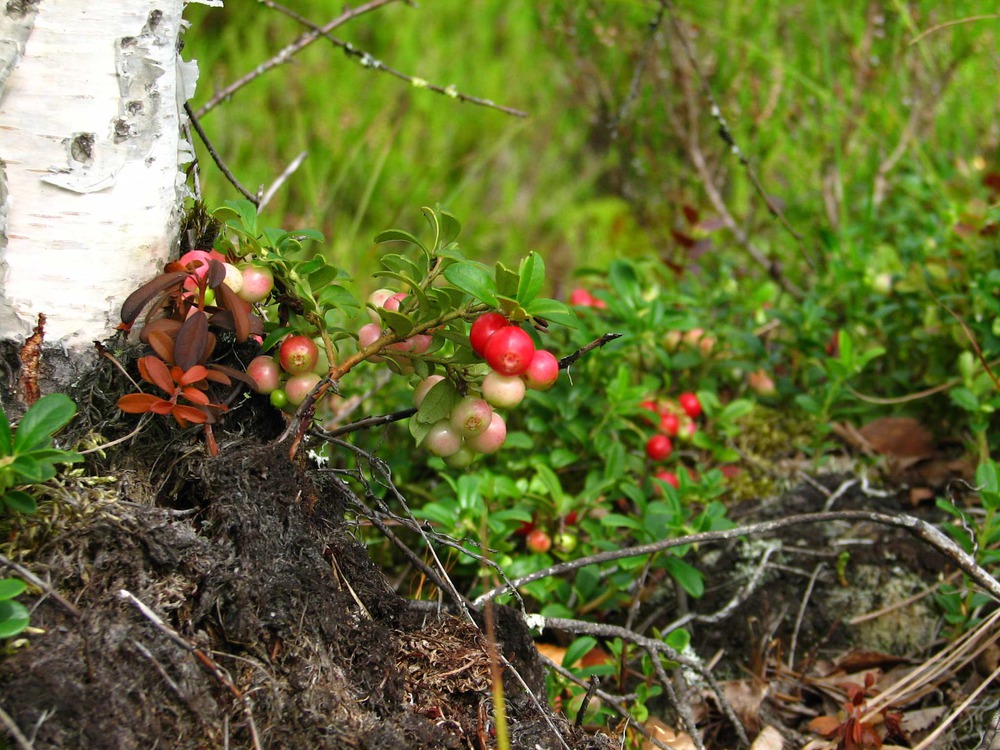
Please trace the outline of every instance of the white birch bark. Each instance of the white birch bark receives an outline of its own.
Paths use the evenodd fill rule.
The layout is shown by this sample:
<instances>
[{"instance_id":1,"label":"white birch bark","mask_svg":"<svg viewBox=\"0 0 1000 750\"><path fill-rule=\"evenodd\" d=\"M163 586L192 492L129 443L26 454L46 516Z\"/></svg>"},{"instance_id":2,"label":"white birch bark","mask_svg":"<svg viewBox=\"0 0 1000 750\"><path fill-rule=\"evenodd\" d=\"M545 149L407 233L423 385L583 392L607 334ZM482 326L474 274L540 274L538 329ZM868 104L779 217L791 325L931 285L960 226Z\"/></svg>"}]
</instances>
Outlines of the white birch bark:
<instances>
[{"instance_id":1,"label":"white birch bark","mask_svg":"<svg viewBox=\"0 0 1000 750\"><path fill-rule=\"evenodd\" d=\"M182 62L177 52L185 0L12 0L0 9L0 339L22 340L33 328L40 312L46 315L45 341L74 356L93 348L92 341L106 338L117 323L120 304L130 290L159 271L175 243L184 187L180 164L189 160L190 147L180 135L184 100L193 94L196 64Z\"/></svg>"}]
</instances>

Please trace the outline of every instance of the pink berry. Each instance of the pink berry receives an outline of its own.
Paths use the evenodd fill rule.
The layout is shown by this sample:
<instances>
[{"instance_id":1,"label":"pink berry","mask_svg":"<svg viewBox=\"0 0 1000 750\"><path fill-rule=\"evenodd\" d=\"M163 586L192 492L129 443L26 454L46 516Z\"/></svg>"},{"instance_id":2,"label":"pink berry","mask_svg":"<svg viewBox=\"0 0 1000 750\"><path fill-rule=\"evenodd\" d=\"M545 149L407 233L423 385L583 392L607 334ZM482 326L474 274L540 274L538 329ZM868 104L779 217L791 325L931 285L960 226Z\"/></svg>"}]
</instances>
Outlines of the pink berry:
<instances>
[{"instance_id":1,"label":"pink berry","mask_svg":"<svg viewBox=\"0 0 1000 750\"><path fill-rule=\"evenodd\" d=\"M413 397L415 406L420 407L426 395L433 386L445 379L443 375L431 375L420 382L415 388Z\"/></svg>"},{"instance_id":2,"label":"pink berry","mask_svg":"<svg viewBox=\"0 0 1000 750\"><path fill-rule=\"evenodd\" d=\"M273 357L261 355L255 358L247 365L247 375L254 381L257 391L263 394L269 394L279 388L281 380L281 368L278 362Z\"/></svg>"},{"instance_id":3,"label":"pink berry","mask_svg":"<svg viewBox=\"0 0 1000 750\"><path fill-rule=\"evenodd\" d=\"M546 390L554 384L559 375L559 363L555 356L547 350L535 350L527 369L522 376L527 387L533 390Z\"/></svg>"},{"instance_id":4,"label":"pink berry","mask_svg":"<svg viewBox=\"0 0 1000 750\"><path fill-rule=\"evenodd\" d=\"M372 292L367 301L370 306L367 310L369 316L372 322L381 325L381 318L376 309L383 308L387 300L396 293L391 290L382 288Z\"/></svg>"},{"instance_id":5,"label":"pink berry","mask_svg":"<svg viewBox=\"0 0 1000 750\"><path fill-rule=\"evenodd\" d=\"M408 295L404 293L395 293L385 300L383 305L384 309L394 312L398 311L402 303L407 297Z\"/></svg>"},{"instance_id":6,"label":"pink berry","mask_svg":"<svg viewBox=\"0 0 1000 750\"><path fill-rule=\"evenodd\" d=\"M242 279L242 287L237 295L246 302L255 303L265 300L272 291L274 284L273 272L268 267L251 264L241 267Z\"/></svg>"},{"instance_id":7,"label":"pink berry","mask_svg":"<svg viewBox=\"0 0 1000 750\"><path fill-rule=\"evenodd\" d=\"M507 432L505 422L499 414L494 412L490 424L484 432L466 441L466 445L473 451L477 453L490 454L494 453L500 449L505 441Z\"/></svg>"},{"instance_id":8,"label":"pink berry","mask_svg":"<svg viewBox=\"0 0 1000 750\"><path fill-rule=\"evenodd\" d=\"M654 475L655 478L664 482L670 485L676 489L679 488L679 480L676 474L670 471L665 470L661 470Z\"/></svg>"},{"instance_id":9,"label":"pink berry","mask_svg":"<svg viewBox=\"0 0 1000 750\"><path fill-rule=\"evenodd\" d=\"M482 394L487 403L496 408L512 408L518 405L524 398L526 387L524 380L519 376L506 376L491 370L485 377L482 383Z\"/></svg>"},{"instance_id":10,"label":"pink berry","mask_svg":"<svg viewBox=\"0 0 1000 750\"><path fill-rule=\"evenodd\" d=\"M481 434L486 431L492 420L493 412L490 406L485 400L469 397L461 399L453 408L449 417L449 422L453 429L464 438L470 438Z\"/></svg>"},{"instance_id":11,"label":"pink berry","mask_svg":"<svg viewBox=\"0 0 1000 750\"><path fill-rule=\"evenodd\" d=\"M485 359L492 369L504 375L519 375L525 372L528 368L536 349L531 338L524 330L516 326L507 326L494 333L487 341L484 352Z\"/></svg>"},{"instance_id":12,"label":"pink berry","mask_svg":"<svg viewBox=\"0 0 1000 750\"><path fill-rule=\"evenodd\" d=\"M447 457L455 454L463 447L463 439L451 426L447 420L441 420L433 425L424 438L422 444L431 454L441 457Z\"/></svg>"},{"instance_id":13,"label":"pink berry","mask_svg":"<svg viewBox=\"0 0 1000 750\"><path fill-rule=\"evenodd\" d=\"M290 377L286 382L285 389L289 403L296 406L302 403L306 398L319 383L322 377L319 374L311 372L307 372Z\"/></svg>"}]
</instances>

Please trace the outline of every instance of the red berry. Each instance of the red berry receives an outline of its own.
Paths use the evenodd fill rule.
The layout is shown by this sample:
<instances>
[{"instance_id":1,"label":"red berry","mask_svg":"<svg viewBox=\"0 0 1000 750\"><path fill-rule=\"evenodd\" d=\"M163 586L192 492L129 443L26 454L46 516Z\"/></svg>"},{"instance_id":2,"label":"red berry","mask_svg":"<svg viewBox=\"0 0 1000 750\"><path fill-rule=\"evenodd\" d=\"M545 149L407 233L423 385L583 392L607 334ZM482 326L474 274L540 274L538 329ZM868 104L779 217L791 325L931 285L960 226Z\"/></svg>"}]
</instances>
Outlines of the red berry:
<instances>
[{"instance_id":1,"label":"red berry","mask_svg":"<svg viewBox=\"0 0 1000 750\"><path fill-rule=\"evenodd\" d=\"M654 461L661 461L669 457L673 450L673 447L669 437L663 434L656 434L649 438L646 444L646 452L648 457Z\"/></svg>"},{"instance_id":2,"label":"red berry","mask_svg":"<svg viewBox=\"0 0 1000 750\"><path fill-rule=\"evenodd\" d=\"M576 288L571 293L569 297L569 304L573 306L588 307L594 306L596 301L589 291L583 288Z\"/></svg>"},{"instance_id":3,"label":"red berry","mask_svg":"<svg viewBox=\"0 0 1000 750\"><path fill-rule=\"evenodd\" d=\"M665 412L660 416L659 430L669 436L676 436L680 428L680 421L677 415L672 412Z\"/></svg>"},{"instance_id":4,"label":"red berry","mask_svg":"<svg viewBox=\"0 0 1000 750\"><path fill-rule=\"evenodd\" d=\"M527 535L526 542L526 546L533 552L541 554L548 552L552 545L552 541L550 537L544 530L536 528Z\"/></svg>"},{"instance_id":5,"label":"red berry","mask_svg":"<svg viewBox=\"0 0 1000 750\"><path fill-rule=\"evenodd\" d=\"M679 488L679 480L676 474L670 471L665 470L661 470L654 475L654 478L662 481L670 485L676 489Z\"/></svg>"},{"instance_id":6,"label":"red berry","mask_svg":"<svg viewBox=\"0 0 1000 750\"><path fill-rule=\"evenodd\" d=\"M295 375L306 373L312 371L317 363L319 351L317 346L313 340L303 335L293 335L284 340L279 350L280 361L283 368L288 372Z\"/></svg>"},{"instance_id":7,"label":"red berry","mask_svg":"<svg viewBox=\"0 0 1000 750\"><path fill-rule=\"evenodd\" d=\"M507 326L494 333L487 342L484 352L484 357L492 369L504 375L520 375L527 370L534 355L535 349L532 339L525 331L516 326Z\"/></svg>"},{"instance_id":8,"label":"red berry","mask_svg":"<svg viewBox=\"0 0 1000 750\"><path fill-rule=\"evenodd\" d=\"M693 419L701 415L702 411L702 407L696 394L690 392L686 392L679 395L677 399L678 403L686 414Z\"/></svg>"},{"instance_id":9,"label":"red berry","mask_svg":"<svg viewBox=\"0 0 1000 750\"><path fill-rule=\"evenodd\" d=\"M559 363L555 356L546 350L535 350L527 369L522 376L528 388L535 390L546 390L554 384L559 375Z\"/></svg>"},{"instance_id":10,"label":"red berry","mask_svg":"<svg viewBox=\"0 0 1000 750\"><path fill-rule=\"evenodd\" d=\"M574 525L578 522L579 518L579 513L575 510L569 512L565 517L565 523L570 526Z\"/></svg>"},{"instance_id":11,"label":"red berry","mask_svg":"<svg viewBox=\"0 0 1000 750\"><path fill-rule=\"evenodd\" d=\"M510 324L505 317L499 313L495 312L489 312L480 316L472 325L470 331L470 343L474 351L480 356L484 356L485 348L489 339L495 333L501 329L506 327Z\"/></svg>"}]
</instances>

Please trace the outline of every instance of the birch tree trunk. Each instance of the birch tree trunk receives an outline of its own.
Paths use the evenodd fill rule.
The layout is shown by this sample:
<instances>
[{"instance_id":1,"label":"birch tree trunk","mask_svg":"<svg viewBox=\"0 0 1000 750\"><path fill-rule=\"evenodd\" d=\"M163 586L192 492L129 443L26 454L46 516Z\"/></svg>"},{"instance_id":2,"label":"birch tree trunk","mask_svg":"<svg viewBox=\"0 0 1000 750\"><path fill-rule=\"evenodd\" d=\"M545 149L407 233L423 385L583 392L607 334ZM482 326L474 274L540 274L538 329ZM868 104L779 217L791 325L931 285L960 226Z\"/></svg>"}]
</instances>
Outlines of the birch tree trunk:
<instances>
[{"instance_id":1,"label":"birch tree trunk","mask_svg":"<svg viewBox=\"0 0 1000 750\"><path fill-rule=\"evenodd\" d=\"M35 327L39 313L45 314L46 375L64 386L90 359L94 341L106 338L116 325L119 306L130 290L159 270L175 243L184 184L180 165L190 160L191 148L181 134L184 101L193 94L197 65L181 61L178 51L185 0L10 0L0 12L0 339L22 341Z\"/></svg>"}]
</instances>

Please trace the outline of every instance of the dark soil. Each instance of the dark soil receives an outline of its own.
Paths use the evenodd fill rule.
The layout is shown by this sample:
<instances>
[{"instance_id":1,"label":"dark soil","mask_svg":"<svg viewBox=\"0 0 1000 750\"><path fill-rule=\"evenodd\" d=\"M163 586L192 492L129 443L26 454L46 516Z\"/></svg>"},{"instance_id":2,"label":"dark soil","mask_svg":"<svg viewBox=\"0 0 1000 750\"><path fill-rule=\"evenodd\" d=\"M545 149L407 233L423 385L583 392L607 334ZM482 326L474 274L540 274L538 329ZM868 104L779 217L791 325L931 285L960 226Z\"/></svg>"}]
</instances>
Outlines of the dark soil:
<instances>
[{"instance_id":1,"label":"dark soil","mask_svg":"<svg viewBox=\"0 0 1000 750\"><path fill-rule=\"evenodd\" d=\"M392 588L344 523L345 491L335 484L319 488L282 448L242 445L213 460L186 460L187 475L150 503L146 482L120 480L120 496L107 502L80 498L45 529L26 525L12 546L32 550L21 561L73 604L71 609L49 595L35 599L31 625L40 630L0 662L0 705L36 748L220 748L225 747L418 749L496 747L487 639L480 628L455 616L412 609ZM503 680L514 748L560 748L554 729L571 748L599 750L615 746L607 736L587 733L546 709L542 668L522 619L498 609L496 635L499 647L530 688L530 695L508 671ZM166 625L159 629L123 591L149 607Z\"/></svg>"}]
</instances>

